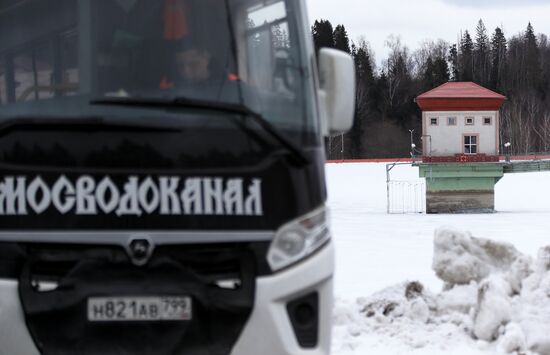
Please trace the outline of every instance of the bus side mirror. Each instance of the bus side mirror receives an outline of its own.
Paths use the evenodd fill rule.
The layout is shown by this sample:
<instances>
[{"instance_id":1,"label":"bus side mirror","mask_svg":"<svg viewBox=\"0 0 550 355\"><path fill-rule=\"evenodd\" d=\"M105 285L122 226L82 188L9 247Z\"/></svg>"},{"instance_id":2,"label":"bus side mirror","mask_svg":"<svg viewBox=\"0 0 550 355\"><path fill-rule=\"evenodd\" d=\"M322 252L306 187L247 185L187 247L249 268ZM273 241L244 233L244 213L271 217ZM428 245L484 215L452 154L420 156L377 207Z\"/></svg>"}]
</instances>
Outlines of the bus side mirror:
<instances>
[{"instance_id":1,"label":"bus side mirror","mask_svg":"<svg viewBox=\"0 0 550 355\"><path fill-rule=\"evenodd\" d=\"M319 53L320 90L319 97L321 116L323 123L323 132L325 136L345 132L349 130L353 124L355 105L355 70L352 57L348 54L338 50L326 48L322 48Z\"/></svg>"}]
</instances>

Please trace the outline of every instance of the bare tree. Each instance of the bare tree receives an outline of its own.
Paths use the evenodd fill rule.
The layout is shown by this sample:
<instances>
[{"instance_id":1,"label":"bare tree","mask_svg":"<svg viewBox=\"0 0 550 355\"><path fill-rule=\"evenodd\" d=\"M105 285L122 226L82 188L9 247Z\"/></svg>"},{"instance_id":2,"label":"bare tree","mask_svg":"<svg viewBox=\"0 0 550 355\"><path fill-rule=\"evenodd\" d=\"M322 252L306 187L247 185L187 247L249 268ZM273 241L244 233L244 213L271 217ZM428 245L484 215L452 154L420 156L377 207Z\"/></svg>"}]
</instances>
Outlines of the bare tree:
<instances>
[{"instance_id":1,"label":"bare tree","mask_svg":"<svg viewBox=\"0 0 550 355\"><path fill-rule=\"evenodd\" d=\"M436 41L430 40L425 40L420 44L420 48L415 51L412 56L412 59L414 63L413 70L413 76L420 77L425 70L425 68L428 58L447 58L448 52L450 45L449 43L441 39Z\"/></svg>"},{"instance_id":2,"label":"bare tree","mask_svg":"<svg viewBox=\"0 0 550 355\"><path fill-rule=\"evenodd\" d=\"M411 75L414 71L414 62L410 55L408 47L403 45L399 36L390 35L385 44L390 50L388 59L384 61L382 70L387 78L388 87L386 95L386 102L391 109L396 104L398 97L398 93L405 82L411 79Z\"/></svg>"},{"instance_id":3,"label":"bare tree","mask_svg":"<svg viewBox=\"0 0 550 355\"><path fill-rule=\"evenodd\" d=\"M542 114L541 118L541 122L539 132L541 139L541 143L542 151L545 152L550 152L550 112L547 111Z\"/></svg>"}]
</instances>

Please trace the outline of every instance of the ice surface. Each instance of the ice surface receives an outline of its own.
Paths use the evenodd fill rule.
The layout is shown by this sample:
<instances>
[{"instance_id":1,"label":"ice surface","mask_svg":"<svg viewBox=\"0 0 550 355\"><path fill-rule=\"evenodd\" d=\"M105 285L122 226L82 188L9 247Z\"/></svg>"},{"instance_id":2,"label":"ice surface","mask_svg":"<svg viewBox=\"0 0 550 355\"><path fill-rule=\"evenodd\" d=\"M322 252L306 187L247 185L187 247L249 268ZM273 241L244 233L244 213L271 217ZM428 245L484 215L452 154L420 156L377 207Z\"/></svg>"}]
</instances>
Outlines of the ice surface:
<instances>
[{"instance_id":1,"label":"ice surface","mask_svg":"<svg viewBox=\"0 0 550 355\"><path fill-rule=\"evenodd\" d=\"M334 308L333 355L368 354L495 354L504 353L527 354L550 354L550 273L550 248L539 252L540 247L550 244L550 173L506 175L497 185L495 199L498 213L486 215L386 215L386 185L385 164L327 164L329 203L332 213L332 226L337 258L335 280L336 303ZM440 280L431 267L434 262L434 231L448 225L444 230L453 231L486 243L468 242L463 250L475 250L467 256L488 273L473 272L471 280L458 283ZM409 166L397 166L390 172L393 179L418 179L418 170ZM422 285L422 292L415 297L406 297L407 286L416 281ZM491 252L493 240L504 252L502 261ZM492 340L478 339L477 334Z\"/></svg>"},{"instance_id":2,"label":"ice surface","mask_svg":"<svg viewBox=\"0 0 550 355\"><path fill-rule=\"evenodd\" d=\"M399 283L405 280L417 280L433 291L442 289L443 283L432 270L434 230L443 226L470 231L475 237L508 242L525 255L536 256L539 248L547 244L550 239L550 173L508 174L497 183L495 194L495 202L498 213L492 214L458 215L430 215L420 214L386 215L386 163L350 163L346 164L326 164L328 184L329 204L332 217L332 231L336 248L336 263L335 290L337 295L353 299L371 294L389 285ZM407 166L395 166L391 173L391 179L418 179L418 169ZM357 272L364 281L358 283Z\"/></svg>"}]
</instances>

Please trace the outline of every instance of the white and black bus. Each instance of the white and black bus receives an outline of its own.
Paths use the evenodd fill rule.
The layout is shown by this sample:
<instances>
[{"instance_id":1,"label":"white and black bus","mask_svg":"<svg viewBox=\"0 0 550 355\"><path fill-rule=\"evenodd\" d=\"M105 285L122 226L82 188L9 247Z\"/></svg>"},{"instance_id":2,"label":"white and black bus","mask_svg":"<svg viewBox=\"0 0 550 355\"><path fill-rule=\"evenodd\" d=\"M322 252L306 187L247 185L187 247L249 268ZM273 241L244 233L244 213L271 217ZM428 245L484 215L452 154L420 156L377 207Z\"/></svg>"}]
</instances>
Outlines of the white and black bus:
<instances>
[{"instance_id":1,"label":"white and black bus","mask_svg":"<svg viewBox=\"0 0 550 355\"><path fill-rule=\"evenodd\" d=\"M331 321L333 254L326 208L323 137L351 126L354 95L353 65L349 56L337 51L321 50L318 71L303 0L0 0L0 353L9 355L140 354L329 354Z\"/></svg>"}]
</instances>

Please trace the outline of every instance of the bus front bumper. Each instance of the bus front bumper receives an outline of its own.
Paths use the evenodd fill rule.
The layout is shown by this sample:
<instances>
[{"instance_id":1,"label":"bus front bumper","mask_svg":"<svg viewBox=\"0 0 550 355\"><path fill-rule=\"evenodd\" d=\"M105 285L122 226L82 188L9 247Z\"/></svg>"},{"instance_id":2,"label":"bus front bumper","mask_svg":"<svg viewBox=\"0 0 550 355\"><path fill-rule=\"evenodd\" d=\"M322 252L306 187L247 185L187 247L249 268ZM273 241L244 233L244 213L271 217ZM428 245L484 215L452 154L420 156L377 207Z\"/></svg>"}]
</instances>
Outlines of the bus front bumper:
<instances>
[{"instance_id":1,"label":"bus front bumper","mask_svg":"<svg viewBox=\"0 0 550 355\"><path fill-rule=\"evenodd\" d=\"M253 311L230 355L248 355L252 354L273 355L326 355L330 354L331 320L333 293L334 248L332 243L329 243L311 257L276 274L256 279L256 291ZM19 295L17 280L0 280L0 342L1 346L0 354L19 355L40 355L28 331ZM317 308L316 321L316 340L314 345L304 346L300 344L295 326L292 322L288 305L308 295L316 295Z\"/></svg>"}]
</instances>

